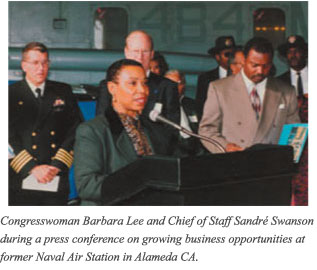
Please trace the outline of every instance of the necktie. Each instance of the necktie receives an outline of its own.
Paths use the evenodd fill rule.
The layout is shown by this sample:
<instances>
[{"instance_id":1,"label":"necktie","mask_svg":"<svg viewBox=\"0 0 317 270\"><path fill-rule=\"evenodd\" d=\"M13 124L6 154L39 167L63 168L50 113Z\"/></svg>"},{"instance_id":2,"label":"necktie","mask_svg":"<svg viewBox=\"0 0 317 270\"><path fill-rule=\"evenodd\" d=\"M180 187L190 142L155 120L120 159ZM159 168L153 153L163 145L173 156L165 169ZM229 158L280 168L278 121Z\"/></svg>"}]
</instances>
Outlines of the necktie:
<instances>
[{"instance_id":1,"label":"necktie","mask_svg":"<svg viewBox=\"0 0 317 270\"><path fill-rule=\"evenodd\" d=\"M41 90L42 89L39 88L35 89L36 94L37 92L37 99L40 105L41 103Z\"/></svg>"},{"instance_id":2,"label":"necktie","mask_svg":"<svg viewBox=\"0 0 317 270\"><path fill-rule=\"evenodd\" d=\"M259 96L255 87L254 87L251 92L250 95L251 103L254 110L256 114L256 119L258 120L260 115L261 107L261 102Z\"/></svg>"},{"instance_id":3,"label":"necktie","mask_svg":"<svg viewBox=\"0 0 317 270\"><path fill-rule=\"evenodd\" d=\"M303 89L301 75L299 71L298 70L297 75L298 75L297 84L298 97L302 98L301 97L303 96Z\"/></svg>"}]
</instances>

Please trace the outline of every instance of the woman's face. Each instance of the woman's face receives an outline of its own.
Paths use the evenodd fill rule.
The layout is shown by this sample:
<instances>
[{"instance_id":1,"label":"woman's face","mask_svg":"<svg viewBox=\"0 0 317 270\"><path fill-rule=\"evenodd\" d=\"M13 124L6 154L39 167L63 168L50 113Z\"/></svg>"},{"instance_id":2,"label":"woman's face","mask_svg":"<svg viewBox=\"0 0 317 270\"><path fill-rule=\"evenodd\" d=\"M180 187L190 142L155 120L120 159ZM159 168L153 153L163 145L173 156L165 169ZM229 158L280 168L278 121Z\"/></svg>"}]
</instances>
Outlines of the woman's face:
<instances>
[{"instance_id":1,"label":"woman's face","mask_svg":"<svg viewBox=\"0 0 317 270\"><path fill-rule=\"evenodd\" d=\"M133 117L134 116L141 113L146 103L149 92L147 84L146 76L143 68L138 66L124 66L119 72L116 79L116 83L114 82L109 82L108 85L109 90L113 97L113 105L117 112L129 115Z\"/></svg>"},{"instance_id":2,"label":"woman's face","mask_svg":"<svg viewBox=\"0 0 317 270\"><path fill-rule=\"evenodd\" d=\"M157 74L157 75L161 75L161 71L160 69L159 62L156 60L151 60L150 63L150 68L151 72Z\"/></svg>"},{"instance_id":3,"label":"woman's face","mask_svg":"<svg viewBox=\"0 0 317 270\"><path fill-rule=\"evenodd\" d=\"M232 72L232 74L236 74L239 73L243 66L245 61L245 58L243 52L239 52L241 51L237 52L236 51L233 62L230 64L230 68Z\"/></svg>"}]
</instances>

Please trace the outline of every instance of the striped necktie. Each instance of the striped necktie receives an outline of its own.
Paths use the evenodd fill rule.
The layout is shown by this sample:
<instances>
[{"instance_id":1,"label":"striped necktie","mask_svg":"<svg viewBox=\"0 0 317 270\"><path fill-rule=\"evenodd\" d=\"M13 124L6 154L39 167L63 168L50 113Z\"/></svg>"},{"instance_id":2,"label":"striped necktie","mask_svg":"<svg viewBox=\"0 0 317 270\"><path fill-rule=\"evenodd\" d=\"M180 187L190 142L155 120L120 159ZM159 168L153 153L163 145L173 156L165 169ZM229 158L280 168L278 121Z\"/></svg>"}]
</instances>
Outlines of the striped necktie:
<instances>
[{"instance_id":1,"label":"striped necktie","mask_svg":"<svg viewBox=\"0 0 317 270\"><path fill-rule=\"evenodd\" d=\"M254 110L256 114L256 119L258 120L260 116L261 106L261 102L259 96L255 87L254 86L250 94L251 103Z\"/></svg>"}]
</instances>

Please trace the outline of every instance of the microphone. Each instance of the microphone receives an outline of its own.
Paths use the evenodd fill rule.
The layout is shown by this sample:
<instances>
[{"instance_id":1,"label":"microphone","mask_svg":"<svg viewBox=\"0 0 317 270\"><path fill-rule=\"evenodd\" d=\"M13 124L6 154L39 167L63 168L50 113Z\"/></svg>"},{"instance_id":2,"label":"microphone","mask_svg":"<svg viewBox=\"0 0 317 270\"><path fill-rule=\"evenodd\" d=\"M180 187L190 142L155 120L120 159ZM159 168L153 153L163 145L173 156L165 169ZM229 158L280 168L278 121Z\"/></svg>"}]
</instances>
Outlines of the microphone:
<instances>
[{"instance_id":1,"label":"microphone","mask_svg":"<svg viewBox=\"0 0 317 270\"><path fill-rule=\"evenodd\" d=\"M158 122L156 121L162 122L171 126L178 130L183 131L181 130L185 128L183 128L179 125L171 121L160 115L160 112L156 111L157 110L152 110L149 115L150 120L154 121L152 122Z\"/></svg>"},{"instance_id":2,"label":"microphone","mask_svg":"<svg viewBox=\"0 0 317 270\"><path fill-rule=\"evenodd\" d=\"M156 111L157 110L152 110L149 115L150 120L154 121L152 122L156 122L158 121L169 125L180 131L189 135L206 141L212 144L218 148L222 153L226 153L225 149L220 143L213 139L203 136L196 134L177 124L171 121L160 115L160 112Z\"/></svg>"}]
</instances>

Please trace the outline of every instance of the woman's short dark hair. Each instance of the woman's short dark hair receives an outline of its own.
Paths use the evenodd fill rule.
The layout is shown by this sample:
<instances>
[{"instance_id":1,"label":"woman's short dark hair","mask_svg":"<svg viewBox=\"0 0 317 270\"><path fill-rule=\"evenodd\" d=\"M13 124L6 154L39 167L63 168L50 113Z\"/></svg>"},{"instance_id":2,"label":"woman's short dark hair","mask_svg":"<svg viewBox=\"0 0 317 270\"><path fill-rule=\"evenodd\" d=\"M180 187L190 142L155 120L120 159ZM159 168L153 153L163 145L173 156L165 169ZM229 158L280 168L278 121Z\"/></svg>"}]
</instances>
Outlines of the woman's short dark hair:
<instances>
[{"instance_id":1,"label":"woman's short dark hair","mask_svg":"<svg viewBox=\"0 0 317 270\"><path fill-rule=\"evenodd\" d=\"M165 59L163 55L156 51L155 50L153 58L150 60L154 61L157 61L158 63L158 64L160 71L160 75L163 76L164 76L166 72L167 72L169 68L168 64Z\"/></svg>"},{"instance_id":2,"label":"woman's short dark hair","mask_svg":"<svg viewBox=\"0 0 317 270\"><path fill-rule=\"evenodd\" d=\"M264 54L270 54L273 59L274 54L274 50L272 45L270 41L262 37L254 37L248 41L244 47L244 53L245 57L247 57L249 53L250 50L253 49L257 52Z\"/></svg>"},{"instance_id":3,"label":"woman's short dark hair","mask_svg":"<svg viewBox=\"0 0 317 270\"><path fill-rule=\"evenodd\" d=\"M122 59L113 63L107 70L106 77L106 81L108 82L113 81L111 82L116 82L117 77L121 69L126 66L138 66L143 68L142 64L134 60L128 59Z\"/></svg>"}]
</instances>

